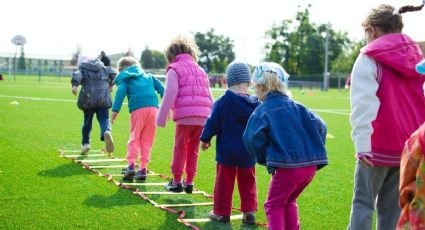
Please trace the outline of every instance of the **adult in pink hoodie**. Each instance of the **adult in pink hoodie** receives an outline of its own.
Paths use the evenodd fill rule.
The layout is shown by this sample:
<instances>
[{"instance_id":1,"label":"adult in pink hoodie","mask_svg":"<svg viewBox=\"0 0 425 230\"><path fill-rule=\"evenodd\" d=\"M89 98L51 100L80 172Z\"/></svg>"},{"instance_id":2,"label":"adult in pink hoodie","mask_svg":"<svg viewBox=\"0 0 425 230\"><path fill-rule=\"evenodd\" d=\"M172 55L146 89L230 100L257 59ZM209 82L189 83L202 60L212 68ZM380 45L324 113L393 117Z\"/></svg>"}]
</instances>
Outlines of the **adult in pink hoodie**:
<instances>
[{"instance_id":1,"label":"adult in pink hoodie","mask_svg":"<svg viewBox=\"0 0 425 230\"><path fill-rule=\"evenodd\" d=\"M169 184L165 184L165 189L172 192L183 192L192 193L194 180L197 170L197 164L200 140L201 133L204 125L211 112L213 100L211 92L209 88L209 80L204 70L196 63L197 55L197 47L195 42L189 39L182 37L178 37L172 41L165 51L165 56L170 64L167 69L166 84L165 92L157 118L157 126L161 127L165 127L168 114L172 110L172 118L176 125L175 137L171 170L173 177ZM185 171L186 175L184 183L182 183L182 176Z\"/></svg>"},{"instance_id":2,"label":"adult in pink hoodie","mask_svg":"<svg viewBox=\"0 0 425 230\"><path fill-rule=\"evenodd\" d=\"M424 58L419 45L406 35L401 33L403 26L401 14L410 11L419 10L423 7L403 7L396 11L394 7L387 5L381 5L372 10L363 23L367 44L361 51L354 65L352 73L350 98L351 102L351 111L350 122L352 126L352 138L355 146L357 161L355 176L353 200L349 225L347 229L359 229L364 230L371 229L373 213L376 203L377 215L377 229L395 229L400 212L398 203L399 193L400 159L404 143L409 137L425 120L425 103L422 88L425 78L415 71L415 65Z\"/></svg>"}]
</instances>

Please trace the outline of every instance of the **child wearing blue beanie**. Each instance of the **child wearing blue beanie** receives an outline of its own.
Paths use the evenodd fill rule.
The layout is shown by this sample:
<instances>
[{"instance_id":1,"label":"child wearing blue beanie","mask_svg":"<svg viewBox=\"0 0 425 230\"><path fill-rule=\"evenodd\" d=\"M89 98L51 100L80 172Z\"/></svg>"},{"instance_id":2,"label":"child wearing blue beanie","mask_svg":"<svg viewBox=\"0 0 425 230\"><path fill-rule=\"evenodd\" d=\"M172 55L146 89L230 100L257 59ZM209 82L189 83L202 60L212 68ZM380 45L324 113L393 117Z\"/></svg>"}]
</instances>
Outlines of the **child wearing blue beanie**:
<instances>
[{"instance_id":1,"label":"child wearing blue beanie","mask_svg":"<svg viewBox=\"0 0 425 230\"><path fill-rule=\"evenodd\" d=\"M211 138L216 135L216 177L214 189L214 204L213 211L210 212L209 218L215 221L229 223L232 209L232 198L234 187L235 179L237 179L241 205L241 210L243 213L243 223L248 224L255 224L255 218L254 213L258 207L255 174L255 160L247 151L242 139L242 135L245 129L248 120L255 109L260 103L257 97L249 95L248 90L251 83L251 76L249 67L245 62L234 62L230 63L226 70L226 79L228 86L228 91L214 103L211 116L207 120L200 138L201 142L201 148L206 151L211 145Z\"/></svg>"}]
</instances>

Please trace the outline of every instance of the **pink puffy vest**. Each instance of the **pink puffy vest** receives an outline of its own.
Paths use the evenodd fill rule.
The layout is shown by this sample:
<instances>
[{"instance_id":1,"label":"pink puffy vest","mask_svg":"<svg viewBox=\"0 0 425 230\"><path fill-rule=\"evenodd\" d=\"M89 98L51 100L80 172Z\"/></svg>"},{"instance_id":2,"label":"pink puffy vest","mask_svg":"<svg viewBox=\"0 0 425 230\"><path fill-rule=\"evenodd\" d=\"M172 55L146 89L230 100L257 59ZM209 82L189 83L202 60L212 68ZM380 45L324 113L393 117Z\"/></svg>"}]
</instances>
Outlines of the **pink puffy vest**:
<instances>
[{"instance_id":1,"label":"pink puffy vest","mask_svg":"<svg viewBox=\"0 0 425 230\"><path fill-rule=\"evenodd\" d=\"M176 56L175 60L169 65L167 71L170 67L178 74L178 92L177 97L173 106L173 120L180 120L178 119L193 117L208 118L211 112L212 103L210 99L209 81L206 73L194 60L190 54L181 54Z\"/></svg>"},{"instance_id":2,"label":"pink puffy vest","mask_svg":"<svg viewBox=\"0 0 425 230\"><path fill-rule=\"evenodd\" d=\"M415 68L416 63L423 59L423 54L417 43L412 40L407 36L403 34L396 33L383 36L377 39L365 47L362 51L367 55L375 59L377 66L377 80L379 84L377 95L380 101L380 105L376 120L372 122L373 132L371 139L373 156L372 162L376 165L381 166L399 166L400 158L405 142L410 136L425 120L425 100L422 86L425 80L425 76L416 73Z\"/></svg>"}]
</instances>

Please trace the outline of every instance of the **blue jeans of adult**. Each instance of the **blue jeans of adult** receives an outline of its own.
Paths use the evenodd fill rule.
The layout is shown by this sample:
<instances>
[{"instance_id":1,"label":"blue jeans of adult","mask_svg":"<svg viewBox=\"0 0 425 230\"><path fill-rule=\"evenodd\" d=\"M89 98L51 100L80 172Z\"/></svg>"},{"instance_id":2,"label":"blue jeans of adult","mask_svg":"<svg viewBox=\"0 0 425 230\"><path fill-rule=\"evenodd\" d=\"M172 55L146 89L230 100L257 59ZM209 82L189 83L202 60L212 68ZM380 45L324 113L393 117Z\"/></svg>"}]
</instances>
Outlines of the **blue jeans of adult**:
<instances>
[{"instance_id":1,"label":"blue jeans of adult","mask_svg":"<svg viewBox=\"0 0 425 230\"><path fill-rule=\"evenodd\" d=\"M382 167L378 166L372 167L364 165L358 160L356 167L354 186L354 190L350 220L347 230L371 230L372 228L373 213L376 207L377 215L376 230L390 230L395 229L401 212L399 205L399 187L400 167Z\"/></svg>"},{"instance_id":2,"label":"blue jeans of adult","mask_svg":"<svg viewBox=\"0 0 425 230\"><path fill-rule=\"evenodd\" d=\"M96 108L92 108L83 110L84 116L84 122L82 128L82 144L90 144L90 139L92 127L92 123L94 115L95 114L100 126L100 140L103 141L104 139L104 132L112 130L111 129L111 128L109 120L109 108L107 107L98 107Z\"/></svg>"}]
</instances>

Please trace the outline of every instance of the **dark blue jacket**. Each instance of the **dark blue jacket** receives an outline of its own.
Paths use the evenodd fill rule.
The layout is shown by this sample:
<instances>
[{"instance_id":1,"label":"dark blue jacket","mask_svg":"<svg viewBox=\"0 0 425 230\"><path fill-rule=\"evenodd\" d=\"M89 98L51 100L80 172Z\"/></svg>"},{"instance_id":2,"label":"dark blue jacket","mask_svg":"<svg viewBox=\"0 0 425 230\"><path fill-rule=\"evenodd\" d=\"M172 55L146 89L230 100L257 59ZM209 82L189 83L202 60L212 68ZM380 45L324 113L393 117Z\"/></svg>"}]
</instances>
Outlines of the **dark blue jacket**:
<instances>
[{"instance_id":1,"label":"dark blue jacket","mask_svg":"<svg viewBox=\"0 0 425 230\"><path fill-rule=\"evenodd\" d=\"M275 91L267 94L265 101L255 110L248 122L243 138L245 145L252 156L255 157L259 164L267 166L269 173L273 173L276 167L285 168L295 168L314 165L318 165L318 170L328 164L328 161L325 148L326 130L326 126L323 120L317 115L302 105L294 101L287 96L279 92Z\"/></svg>"},{"instance_id":2,"label":"dark blue jacket","mask_svg":"<svg viewBox=\"0 0 425 230\"><path fill-rule=\"evenodd\" d=\"M246 95L238 95L229 90L227 90L224 95L217 100L213 105L212 112L204 127L200 140L207 143L211 141L212 137L216 135L216 161L221 164L246 168L255 166L255 160L247 151L243 142L242 135L245 129L248 120L254 110L260 103L257 97Z\"/></svg>"},{"instance_id":3,"label":"dark blue jacket","mask_svg":"<svg viewBox=\"0 0 425 230\"><path fill-rule=\"evenodd\" d=\"M78 107L82 110L99 107L105 107L110 108L112 105L112 99L110 91L110 86L114 86L113 82L117 74L117 72L113 68L109 67L105 67L101 61L97 60L92 61L86 62L81 63L77 71L73 72L71 82L72 86L77 86L81 85L81 90L80 90L77 102Z\"/></svg>"}]
</instances>

